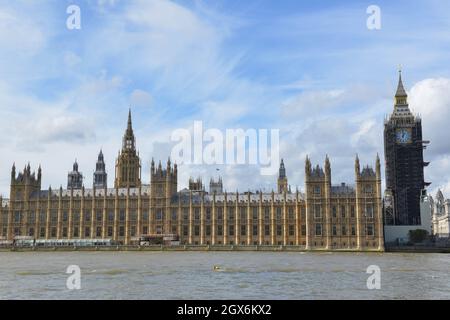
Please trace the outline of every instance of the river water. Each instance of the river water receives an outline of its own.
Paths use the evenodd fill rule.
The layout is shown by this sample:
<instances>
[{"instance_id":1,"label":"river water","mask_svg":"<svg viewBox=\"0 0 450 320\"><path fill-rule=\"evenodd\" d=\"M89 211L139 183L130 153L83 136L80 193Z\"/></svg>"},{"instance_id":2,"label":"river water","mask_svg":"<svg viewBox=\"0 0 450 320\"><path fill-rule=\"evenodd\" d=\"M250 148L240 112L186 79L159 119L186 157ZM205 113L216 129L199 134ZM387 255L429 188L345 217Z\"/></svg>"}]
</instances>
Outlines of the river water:
<instances>
[{"instance_id":1,"label":"river water","mask_svg":"<svg viewBox=\"0 0 450 320\"><path fill-rule=\"evenodd\" d=\"M375 253L306 253L266 252L0 252L0 299L7 299L450 299L450 254ZM66 272L69 265L78 265L81 271L81 290L69 290L65 284L69 276ZM366 280L372 275L365 272L371 264L380 267L380 289L368 290Z\"/></svg>"}]
</instances>

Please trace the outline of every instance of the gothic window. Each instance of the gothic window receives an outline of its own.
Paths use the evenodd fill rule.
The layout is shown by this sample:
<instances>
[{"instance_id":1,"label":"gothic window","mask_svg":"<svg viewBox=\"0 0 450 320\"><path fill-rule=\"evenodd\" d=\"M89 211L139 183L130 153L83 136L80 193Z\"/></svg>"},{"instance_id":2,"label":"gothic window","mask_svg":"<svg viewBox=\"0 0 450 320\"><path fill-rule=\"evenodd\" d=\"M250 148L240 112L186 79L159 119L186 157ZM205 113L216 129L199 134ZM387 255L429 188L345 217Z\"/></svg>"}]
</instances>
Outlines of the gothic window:
<instances>
[{"instance_id":1,"label":"gothic window","mask_svg":"<svg viewBox=\"0 0 450 320\"><path fill-rule=\"evenodd\" d=\"M195 208L194 211L194 219L196 220L200 220L200 210L199 208Z\"/></svg>"},{"instance_id":2,"label":"gothic window","mask_svg":"<svg viewBox=\"0 0 450 320\"><path fill-rule=\"evenodd\" d=\"M223 218L223 209L220 207L216 209L218 210L217 214L217 218L218 220L222 220Z\"/></svg>"},{"instance_id":3,"label":"gothic window","mask_svg":"<svg viewBox=\"0 0 450 320\"><path fill-rule=\"evenodd\" d=\"M234 236L234 225L229 225L229 236Z\"/></svg>"},{"instance_id":4,"label":"gothic window","mask_svg":"<svg viewBox=\"0 0 450 320\"><path fill-rule=\"evenodd\" d=\"M257 207L253 207L252 209L253 215L253 217L252 217L254 221L258 220L258 209Z\"/></svg>"},{"instance_id":5,"label":"gothic window","mask_svg":"<svg viewBox=\"0 0 450 320\"><path fill-rule=\"evenodd\" d=\"M246 235L246 225L241 225L241 235L244 236Z\"/></svg>"},{"instance_id":6,"label":"gothic window","mask_svg":"<svg viewBox=\"0 0 450 320\"><path fill-rule=\"evenodd\" d=\"M346 236L347 234L346 226L342 226L342 231L341 229L342 236Z\"/></svg>"},{"instance_id":7,"label":"gothic window","mask_svg":"<svg viewBox=\"0 0 450 320\"><path fill-rule=\"evenodd\" d=\"M253 234L252 232L253 236L257 236L258 234L258 226L257 225L253 225Z\"/></svg>"},{"instance_id":8,"label":"gothic window","mask_svg":"<svg viewBox=\"0 0 450 320\"><path fill-rule=\"evenodd\" d=\"M114 212L110 211L108 214L108 218L109 222L113 222L114 220Z\"/></svg>"},{"instance_id":9,"label":"gothic window","mask_svg":"<svg viewBox=\"0 0 450 320\"><path fill-rule=\"evenodd\" d=\"M333 225L332 228L332 234L333 236L337 236L337 229L336 225Z\"/></svg>"},{"instance_id":10,"label":"gothic window","mask_svg":"<svg viewBox=\"0 0 450 320\"><path fill-rule=\"evenodd\" d=\"M194 225L194 234L195 236L199 236L200 234L200 228L197 224L195 227Z\"/></svg>"},{"instance_id":11,"label":"gothic window","mask_svg":"<svg viewBox=\"0 0 450 320\"><path fill-rule=\"evenodd\" d=\"M68 219L68 214L65 210L63 213L63 220L65 223Z\"/></svg>"},{"instance_id":12,"label":"gothic window","mask_svg":"<svg viewBox=\"0 0 450 320\"><path fill-rule=\"evenodd\" d=\"M270 236L270 226L269 225L265 225L265 234L266 236Z\"/></svg>"},{"instance_id":13,"label":"gothic window","mask_svg":"<svg viewBox=\"0 0 450 320\"><path fill-rule=\"evenodd\" d=\"M171 219L173 220L177 220L177 211L178 210L174 209L173 208L172 215Z\"/></svg>"},{"instance_id":14,"label":"gothic window","mask_svg":"<svg viewBox=\"0 0 450 320\"><path fill-rule=\"evenodd\" d=\"M85 237L90 237L90 227L85 227Z\"/></svg>"},{"instance_id":15,"label":"gothic window","mask_svg":"<svg viewBox=\"0 0 450 320\"><path fill-rule=\"evenodd\" d=\"M315 205L314 208L314 217L317 218L321 218L322 214L322 210L321 205Z\"/></svg>"},{"instance_id":16,"label":"gothic window","mask_svg":"<svg viewBox=\"0 0 450 320\"><path fill-rule=\"evenodd\" d=\"M345 206L341 206L341 217L344 218L346 217L346 210Z\"/></svg>"},{"instance_id":17,"label":"gothic window","mask_svg":"<svg viewBox=\"0 0 450 320\"><path fill-rule=\"evenodd\" d=\"M241 207L240 210L240 218L242 221L246 220L247 214L246 209L245 207Z\"/></svg>"},{"instance_id":18,"label":"gothic window","mask_svg":"<svg viewBox=\"0 0 450 320\"><path fill-rule=\"evenodd\" d=\"M276 218L279 222L282 218L282 211L281 209L283 208L277 207L276 214Z\"/></svg>"},{"instance_id":19,"label":"gothic window","mask_svg":"<svg viewBox=\"0 0 450 320\"><path fill-rule=\"evenodd\" d=\"M301 235L305 236L306 234L306 225L301 225Z\"/></svg>"},{"instance_id":20,"label":"gothic window","mask_svg":"<svg viewBox=\"0 0 450 320\"><path fill-rule=\"evenodd\" d=\"M350 214L351 218L355 218L355 206L352 205L351 207Z\"/></svg>"},{"instance_id":21,"label":"gothic window","mask_svg":"<svg viewBox=\"0 0 450 320\"><path fill-rule=\"evenodd\" d=\"M16 223L20 223L21 219L21 213L18 211L16 211L14 215L14 222Z\"/></svg>"},{"instance_id":22,"label":"gothic window","mask_svg":"<svg viewBox=\"0 0 450 320\"><path fill-rule=\"evenodd\" d=\"M62 236L63 238L67 238L68 232L67 231L67 227L63 227Z\"/></svg>"},{"instance_id":23,"label":"gothic window","mask_svg":"<svg viewBox=\"0 0 450 320\"><path fill-rule=\"evenodd\" d=\"M97 211L96 219L99 223L100 222L102 221L102 217L103 213L101 211Z\"/></svg>"},{"instance_id":24,"label":"gothic window","mask_svg":"<svg viewBox=\"0 0 450 320\"><path fill-rule=\"evenodd\" d=\"M374 234L374 225L372 224L368 224L367 227L367 235L369 236L373 236Z\"/></svg>"},{"instance_id":25,"label":"gothic window","mask_svg":"<svg viewBox=\"0 0 450 320\"><path fill-rule=\"evenodd\" d=\"M295 232L294 225L289 225L289 236L294 236L295 234Z\"/></svg>"},{"instance_id":26,"label":"gothic window","mask_svg":"<svg viewBox=\"0 0 450 320\"><path fill-rule=\"evenodd\" d=\"M356 229L354 225L352 225L351 228L351 235L354 236L356 235Z\"/></svg>"},{"instance_id":27,"label":"gothic window","mask_svg":"<svg viewBox=\"0 0 450 320\"><path fill-rule=\"evenodd\" d=\"M28 222L30 223L34 223L35 221L35 212L33 211L32 210L29 214Z\"/></svg>"},{"instance_id":28,"label":"gothic window","mask_svg":"<svg viewBox=\"0 0 450 320\"><path fill-rule=\"evenodd\" d=\"M222 236L223 234L223 227L222 225L218 225L217 228L217 234L218 236Z\"/></svg>"},{"instance_id":29,"label":"gothic window","mask_svg":"<svg viewBox=\"0 0 450 320\"><path fill-rule=\"evenodd\" d=\"M229 220L233 220L234 218L233 210L230 206L228 209L229 213L228 211L228 218Z\"/></svg>"},{"instance_id":30,"label":"gothic window","mask_svg":"<svg viewBox=\"0 0 450 320\"><path fill-rule=\"evenodd\" d=\"M314 186L314 194L316 195L320 195L321 193L321 187L319 186Z\"/></svg>"},{"instance_id":31,"label":"gothic window","mask_svg":"<svg viewBox=\"0 0 450 320\"><path fill-rule=\"evenodd\" d=\"M267 223L270 219L270 209L269 207L265 207L264 210L264 218Z\"/></svg>"},{"instance_id":32,"label":"gothic window","mask_svg":"<svg viewBox=\"0 0 450 320\"><path fill-rule=\"evenodd\" d=\"M101 237L102 229L101 227L97 227L96 230L96 235L97 237Z\"/></svg>"},{"instance_id":33,"label":"gothic window","mask_svg":"<svg viewBox=\"0 0 450 320\"><path fill-rule=\"evenodd\" d=\"M293 220L294 218L294 210L292 207L288 209L288 215L290 220Z\"/></svg>"},{"instance_id":34,"label":"gothic window","mask_svg":"<svg viewBox=\"0 0 450 320\"><path fill-rule=\"evenodd\" d=\"M315 227L315 235L318 236L322 236L322 224L316 224Z\"/></svg>"},{"instance_id":35,"label":"gothic window","mask_svg":"<svg viewBox=\"0 0 450 320\"><path fill-rule=\"evenodd\" d=\"M211 210L208 206L208 208L206 208L206 220L209 220L207 221L211 220Z\"/></svg>"},{"instance_id":36,"label":"gothic window","mask_svg":"<svg viewBox=\"0 0 450 320\"><path fill-rule=\"evenodd\" d=\"M367 205L366 208L366 217L371 218L373 218L374 213L373 206L374 205Z\"/></svg>"},{"instance_id":37,"label":"gothic window","mask_svg":"<svg viewBox=\"0 0 450 320\"><path fill-rule=\"evenodd\" d=\"M277 236L282 236L282 226L281 225L277 225L277 229L276 227L277 232Z\"/></svg>"},{"instance_id":38,"label":"gothic window","mask_svg":"<svg viewBox=\"0 0 450 320\"><path fill-rule=\"evenodd\" d=\"M121 221L125 221L125 212L124 210L120 210L119 216L119 220Z\"/></svg>"},{"instance_id":39,"label":"gothic window","mask_svg":"<svg viewBox=\"0 0 450 320\"><path fill-rule=\"evenodd\" d=\"M333 206L332 209L332 217L335 218L337 217L337 210L336 206Z\"/></svg>"},{"instance_id":40,"label":"gothic window","mask_svg":"<svg viewBox=\"0 0 450 320\"><path fill-rule=\"evenodd\" d=\"M108 237L112 237L113 235L113 227L109 226L108 229Z\"/></svg>"},{"instance_id":41,"label":"gothic window","mask_svg":"<svg viewBox=\"0 0 450 320\"><path fill-rule=\"evenodd\" d=\"M211 234L211 227L212 226L208 225L206 227L205 234L206 232L206 236L210 236Z\"/></svg>"}]
</instances>

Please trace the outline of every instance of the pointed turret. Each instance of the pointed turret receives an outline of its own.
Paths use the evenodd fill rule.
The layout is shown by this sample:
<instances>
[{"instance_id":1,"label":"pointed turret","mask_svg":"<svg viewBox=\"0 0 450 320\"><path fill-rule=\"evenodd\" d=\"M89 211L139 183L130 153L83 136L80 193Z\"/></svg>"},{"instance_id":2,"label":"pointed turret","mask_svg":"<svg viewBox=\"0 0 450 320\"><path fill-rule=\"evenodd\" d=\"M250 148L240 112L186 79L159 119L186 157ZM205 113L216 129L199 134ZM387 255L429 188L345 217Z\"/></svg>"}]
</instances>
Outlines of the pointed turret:
<instances>
[{"instance_id":1,"label":"pointed turret","mask_svg":"<svg viewBox=\"0 0 450 320\"><path fill-rule=\"evenodd\" d=\"M381 166L379 154L377 152L376 163L376 176L381 179Z\"/></svg>"},{"instance_id":2,"label":"pointed turret","mask_svg":"<svg viewBox=\"0 0 450 320\"><path fill-rule=\"evenodd\" d=\"M16 177L16 167L14 162L12 167L11 174L11 181L14 181Z\"/></svg>"},{"instance_id":3,"label":"pointed turret","mask_svg":"<svg viewBox=\"0 0 450 320\"><path fill-rule=\"evenodd\" d=\"M135 138L132 126L131 109L130 107L128 115L127 128L124 135L123 140L122 152L135 152Z\"/></svg>"},{"instance_id":4,"label":"pointed turret","mask_svg":"<svg viewBox=\"0 0 450 320\"><path fill-rule=\"evenodd\" d=\"M356 177L359 177L361 171L360 168L360 162L358 154L356 154L355 165L355 173Z\"/></svg>"},{"instance_id":5,"label":"pointed turret","mask_svg":"<svg viewBox=\"0 0 450 320\"><path fill-rule=\"evenodd\" d=\"M284 162L282 158L281 161L279 171L279 178L285 178L286 176L286 172Z\"/></svg>"},{"instance_id":6,"label":"pointed turret","mask_svg":"<svg viewBox=\"0 0 450 320\"><path fill-rule=\"evenodd\" d=\"M286 171L283 159L281 159L281 161L279 171L279 175L277 183L278 187L278 193L288 192L288 182L286 174Z\"/></svg>"},{"instance_id":7,"label":"pointed turret","mask_svg":"<svg viewBox=\"0 0 450 320\"><path fill-rule=\"evenodd\" d=\"M395 96L395 108L397 112L409 112L407 98L407 94L402 81L401 70L399 70L399 76L397 88Z\"/></svg>"},{"instance_id":8,"label":"pointed turret","mask_svg":"<svg viewBox=\"0 0 450 320\"><path fill-rule=\"evenodd\" d=\"M78 164L76 159L73 165L73 169L72 171L68 173L68 180L67 187L69 190L72 189L81 189L81 188L83 184L83 179L82 172L81 174L78 170Z\"/></svg>"},{"instance_id":9,"label":"pointed turret","mask_svg":"<svg viewBox=\"0 0 450 320\"><path fill-rule=\"evenodd\" d=\"M107 188L107 179L106 166L104 161L104 157L101 149L97 159L96 168L94 175L93 184L94 188L100 188L102 189Z\"/></svg>"},{"instance_id":10,"label":"pointed turret","mask_svg":"<svg viewBox=\"0 0 450 320\"><path fill-rule=\"evenodd\" d=\"M116 162L116 175L114 184L116 188L130 188L139 187L141 184L141 167L139 155L136 150L136 143L135 138L132 126L131 109L130 107L128 115L127 128L123 137L123 142L121 151Z\"/></svg>"}]
</instances>

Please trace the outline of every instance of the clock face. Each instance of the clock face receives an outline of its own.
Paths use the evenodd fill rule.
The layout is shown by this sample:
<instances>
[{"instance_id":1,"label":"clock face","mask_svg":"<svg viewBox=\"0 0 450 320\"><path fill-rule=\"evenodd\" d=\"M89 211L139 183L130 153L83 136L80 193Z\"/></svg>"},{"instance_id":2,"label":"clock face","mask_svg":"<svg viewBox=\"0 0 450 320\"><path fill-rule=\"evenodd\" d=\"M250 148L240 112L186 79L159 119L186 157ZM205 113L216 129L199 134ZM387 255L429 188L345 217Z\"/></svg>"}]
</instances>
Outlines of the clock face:
<instances>
[{"instance_id":1,"label":"clock face","mask_svg":"<svg viewBox=\"0 0 450 320\"><path fill-rule=\"evenodd\" d=\"M403 144L410 143L411 141L411 131L408 129L398 129L396 133L396 138L397 142Z\"/></svg>"}]
</instances>

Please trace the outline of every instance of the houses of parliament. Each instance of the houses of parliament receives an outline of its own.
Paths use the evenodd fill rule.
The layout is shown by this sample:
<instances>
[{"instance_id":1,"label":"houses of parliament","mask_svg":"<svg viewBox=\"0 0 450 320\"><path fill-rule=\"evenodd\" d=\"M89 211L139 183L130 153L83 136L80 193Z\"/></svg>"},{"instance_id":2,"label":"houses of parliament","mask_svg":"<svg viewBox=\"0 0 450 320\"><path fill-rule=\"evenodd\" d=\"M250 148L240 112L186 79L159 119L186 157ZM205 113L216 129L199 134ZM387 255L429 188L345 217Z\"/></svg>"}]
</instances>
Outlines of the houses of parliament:
<instances>
[{"instance_id":1,"label":"houses of parliament","mask_svg":"<svg viewBox=\"0 0 450 320\"><path fill-rule=\"evenodd\" d=\"M32 172L29 165L19 172L12 166L9 199L1 199L0 224L0 239L9 240L22 237L31 237L35 239L109 239L120 245L135 245L143 235L177 235L182 245L241 246L296 246L305 250L327 250L384 251L380 160L377 155L374 167L362 166L357 156L354 162L355 179L352 185L332 184L331 162L327 155L323 166L314 166L308 157L305 162L305 192L290 192L284 161L280 165L276 191L233 193L224 191L222 179L211 181L207 192L201 179L190 179L188 189L178 190L178 167L169 160L165 165L151 161L150 184L142 182L141 162L137 151L130 110L127 126L115 167L114 188L109 188L103 152L99 154L95 169L92 188L85 188L76 162L68 175L67 188L42 190L42 169Z\"/></svg>"}]
</instances>

